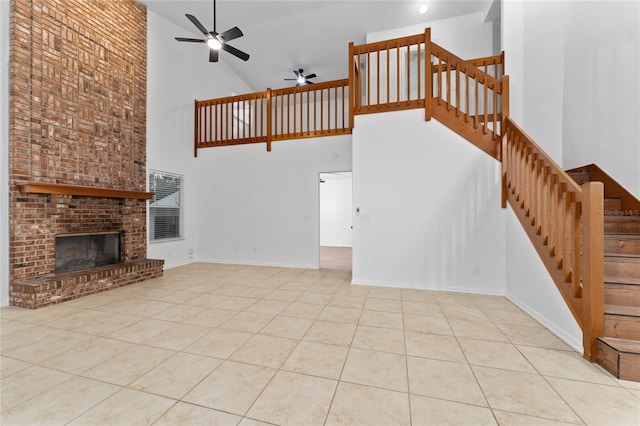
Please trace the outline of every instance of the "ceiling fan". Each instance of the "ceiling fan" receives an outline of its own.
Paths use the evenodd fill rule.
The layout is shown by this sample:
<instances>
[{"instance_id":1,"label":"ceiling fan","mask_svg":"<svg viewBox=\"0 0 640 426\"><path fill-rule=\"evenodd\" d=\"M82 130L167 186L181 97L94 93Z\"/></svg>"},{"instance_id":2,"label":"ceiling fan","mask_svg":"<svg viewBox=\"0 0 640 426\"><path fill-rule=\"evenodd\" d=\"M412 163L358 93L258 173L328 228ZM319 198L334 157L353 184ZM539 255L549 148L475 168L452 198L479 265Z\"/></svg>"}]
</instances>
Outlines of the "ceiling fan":
<instances>
[{"instance_id":1,"label":"ceiling fan","mask_svg":"<svg viewBox=\"0 0 640 426\"><path fill-rule=\"evenodd\" d=\"M304 85L308 84L312 84L314 83L308 80L317 77L315 73L314 73L304 76L304 70L301 68L297 70L292 71L296 74L296 78L285 78L284 80L296 81L296 86Z\"/></svg>"},{"instance_id":2,"label":"ceiling fan","mask_svg":"<svg viewBox=\"0 0 640 426\"><path fill-rule=\"evenodd\" d=\"M227 42L243 36L242 32L238 27L234 27L222 33L216 32L216 1L213 0L213 31L208 31L195 16L188 14L184 15L205 35L205 39L199 39L179 37L174 37L178 41L183 42L206 43L210 49L209 56L209 62L218 62L218 54L220 49L224 50L244 61L248 60L250 56L246 53L229 45Z\"/></svg>"}]
</instances>

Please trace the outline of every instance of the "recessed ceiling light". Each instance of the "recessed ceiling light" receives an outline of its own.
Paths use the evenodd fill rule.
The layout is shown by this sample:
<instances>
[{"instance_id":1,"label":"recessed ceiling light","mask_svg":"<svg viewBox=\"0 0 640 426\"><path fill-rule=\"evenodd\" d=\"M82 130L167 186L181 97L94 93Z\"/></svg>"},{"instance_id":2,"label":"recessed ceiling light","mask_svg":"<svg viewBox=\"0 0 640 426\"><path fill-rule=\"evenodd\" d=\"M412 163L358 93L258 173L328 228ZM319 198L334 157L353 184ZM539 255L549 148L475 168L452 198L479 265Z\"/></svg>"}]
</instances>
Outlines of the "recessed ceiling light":
<instances>
[{"instance_id":1,"label":"recessed ceiling light","mask_svg":"<svg viewBox=\"0 0 640 426\"><path fill-rule=\"evenodd\" d=\"M427 3L422 3L421 5L420 3L419 10L418 8L420 14L424 14L428 11L428 7Z\"/></svg>"}]
</instances>

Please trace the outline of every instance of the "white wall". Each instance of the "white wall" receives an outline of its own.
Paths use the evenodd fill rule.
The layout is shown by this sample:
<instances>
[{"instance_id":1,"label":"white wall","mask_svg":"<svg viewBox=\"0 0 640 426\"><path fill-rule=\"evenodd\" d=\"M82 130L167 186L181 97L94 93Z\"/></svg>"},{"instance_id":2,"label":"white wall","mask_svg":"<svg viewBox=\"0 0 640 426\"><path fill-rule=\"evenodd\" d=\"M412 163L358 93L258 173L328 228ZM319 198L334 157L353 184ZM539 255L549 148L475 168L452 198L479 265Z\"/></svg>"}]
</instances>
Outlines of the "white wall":
<instances>
[{"instance_id":1,"label":"white wall","mask_svg":"<svg viewBox=\"0 0 640 426\"><path fill-rule=\"evenodd\" d=\"M504 210L500 208L500 175L498 162L435 120L425 123L422 109L398 112L357 116L353 136L353 188L354 194L353 283L496 294L503 294L505 287Z\"/></svg>"},{"instance_id":2,"label":"white wall","mask_svg":"<svg viewBox=\"0 0 640 426\"><path fill-rule=\"evenodd\" d=\"M197 173L197 167L204 161L193 157L193 136L194 100L230 96L232 90L241 93L251 92L249 87L231 70L222 57L218 63L209 63L207 48L202 45L176 42L172 37L185 31L181 28L148 10L147 18L148 42L147 108L147 168L183 175L185 187L184 196L184 239L177 241L149 243L147 257L165 259L165 267L171 267L195 261L198 256L199 223L202 198L200 177ZM193 256L188 253L190 249L194 250Z\"/></svg>"},{"instance_id":3,"label":"white wall","mask_svg":"<svg viewBox=\"0 0 640 426\"><path fill-rule=\"evenodd\" d=\"M636 195L640 196L640 79L640 1L528 1L506 0L503 4L503 47L506 52L506 72L511 78L511 114L528 133L565 169L596 163Z\"/></svg>"},{"instance_id":4,"label":"white wall","mask_svg":"<svg viewBox=\"0 0 640 426\"><path fill-rule=\"evenodd\" d=\"M368 34L365 41L369 43L417 34L424 33L425 28L431 27L431 37L432 41L463 59L470 59L493 55L500 52L493 52L493 23L484 21L486 13L481 12L446 19L434 21L426 21L422 24Z\"/></svg>"},{"instance_id":5,"label":"white wall","mask_svg":"<svg viewBox=\"0 0 640 426\"><path fill-rule=\"evenodd\" d=\"M352 247L352 173L347 172L345 173L321 173L320 177L324 182L320 182L320 246L345 247Z\"/></svg>"},{"instance_id":6,"label":"white wall","mask_svg":"<svg viewBox=\"0 0 640 426\"><path fill-rule=\"evenodd\" d=\"M558 2L505 0L503 4L502 15L503 48L506 53L506 70L511 82L511 115L557 163L567 169L596 162L636 195L640 195L640 65L640 3L623 1ZM581 350L581 332L517 221L510 211L507 222L507 295L575 348Z\"/></svg>"},{"instance_id":7,"label":"white wall","mask_svg":"<svg viewBox=\"0 0 640 426\"><path fill-rule=\"evenodd\" d=\"M547 13L544 8L553 2L529 1L508 1L503 1L502 24L503 49L505 53L505 72L510 78L510 115L545 151L551 155L558 164L562 164L562 133L563 79L558 77L563 74L564 62L553 61L549 58L557 57L564 49L563 25L562 15ZM563 8L562 2L554 2L555 8L559 10Z\"/></svg>"},{"instance_id":8,"label":"white wall","mask_svg":"<svg viewBox=\"0 0 640 426\"><path fill-rule=\"evenodd\" d=\"M198 257L201 261L311 268L319 267L319 196L318 173L323 172L351 170L351 136L339 136L275 142L268 153L264 144L243 145L206 149L200 151L197 161L198 178L197 187L199 214L196 219L199 234Z\"/></svg>"},{"instance_id":9,"label":"white wall","mask_svg":"<svg viewBox=\"0 0 640 426\"><path fill-rule=\"evenodd\" d=\"M562 118L563 94L563 79L558 77L564 73L564 61L554 61L564 50L563 28L565 24L562 13L555 14L544 10L547 2L527 1L524 6L525 21L523 27L524 33L523 60L524 77L511 80L516 80L515 85L523 85L523 125L525 130L558 164L562 164L562 132L563 122ZM558 2L556 9L562 9L562 2Z\"/></svg>"},{"instance_id":10,"label":"white wall","mask_svg":"<svg viewBox=\"0 0 640 426\"><path fill-rule=\"evenodd\" d=\"M497 294L503 294L505 286L504 213L500 206L499 163L436 121L425 122L422 109L384 114L356 116L353 138L354 153L353 176L354 208L360 208L360 215L354 216L353 251L353 282L357 284L385 285ZM431 26L432 41L464 58L475 58L493 54L493 24L484 22L484 14L479 13L400 29L367 35L367 43L419 33Z\"/></svg>"},{"instance_id":11,"label":"white wall","mask_svg":"<svg viewBox=\"0 0 640 426\"><path fill-rule=\"evenodd\" d=\"M509 114L512 119L524 125L523 101L524 97L524 25L524 2L518 1L502 0L501 5L501 40L502 48L505 52L505 61L504 68L505 74L510 77L510 109Z\"/></svg>"},{"instance_id":12,"label":"white wall","mask_svg":"<svg viewBox=\"0 0 640 426\"><path fill-rule=\"evenodd\" d=\"M509 206L506 216L506 245L507 249L506 270L506 296L548 328L577 351L582 352L582 332L540 259L536 251L514 213Z\"/></svg>"},{"instance_id":13,"label":"white wall","mask_svg":"<svg viewBox=\"0 0 640 426\"><path fill-rule=\"evenodd\" d=\"M565 4L561 18L565 24L561 27L564 31L565 48L556 59L564 62L564 73L556 78L562 82L564 99L563 107L563 166L567 169L595 162L640 198L640 1L591 1Z\"/></svg>"},{"instance_id":14,"label":"white wall","mask_svg":"<svg viewBox=\"0 0 640 426\"><path fill-rule=\"evenodd\" d=\"M9 231L9 214L8 201L9 179L9 137L8 130L9 118L8 114L9 92L8 74L9 54L9 1L1 0L0 5L0 306L7 306L9 302L9 243L8 239Z\"/></svg>"},{"instance_id":15,"label":"white wall","mask_svg":"<svg viewBox=\"0 0 640 426\"><path fill-rule=\"evenodd\" d=\"M193 158L193 99L208 99L253 91L227 66L223 54L217 64L207 62L206 48L200 45L174 42L173 36L184 31L155 13L148 12L147 168L185 175L184 209L185 239L178 241L149 244L148 257L165 259L165 266L170 267L197 261L258 264L306 267L318 267L319 230L318 172L351 170L351 136L274 143L272 152L268 153L264 144L201 149L197 158ZM240 66L251 66L250 62Z\"/></svg>"}]
</instances>

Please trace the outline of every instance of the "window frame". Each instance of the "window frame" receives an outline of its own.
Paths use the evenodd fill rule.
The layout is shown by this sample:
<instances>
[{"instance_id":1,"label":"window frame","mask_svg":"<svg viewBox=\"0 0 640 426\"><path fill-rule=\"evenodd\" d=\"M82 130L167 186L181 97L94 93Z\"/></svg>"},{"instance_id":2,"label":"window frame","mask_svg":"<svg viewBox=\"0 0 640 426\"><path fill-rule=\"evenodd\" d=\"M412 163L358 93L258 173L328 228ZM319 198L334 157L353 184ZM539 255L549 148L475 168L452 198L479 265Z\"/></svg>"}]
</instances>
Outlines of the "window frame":
<instances>
[{"instance_id":1,"label":"window frame","mask_svg":"<svg viewBox=\"0 0 640 426\"><path fill-rule=\"evenodd\" d=\"M148 180L148 187L150 192L154 192L154 196L148 203L147 209L148 227L147 237L148 243L152 244L175 241L184 240L184 175L180 174L153 169L150 169L147 174ZM161 238L155 238L155 224L154 220L156 216L151 212L163 208L175 208L173 207L166 207L152 206L156 201L155 181L160 177L170 177L178 180L177 192L179 192L177 200L177 208L178 212L177 216L169 216L172 217L177 217L178 221L177 230L177 235L168 236ZM169 193L166 197L171 196Z\"/></svg>"}]
</instances>

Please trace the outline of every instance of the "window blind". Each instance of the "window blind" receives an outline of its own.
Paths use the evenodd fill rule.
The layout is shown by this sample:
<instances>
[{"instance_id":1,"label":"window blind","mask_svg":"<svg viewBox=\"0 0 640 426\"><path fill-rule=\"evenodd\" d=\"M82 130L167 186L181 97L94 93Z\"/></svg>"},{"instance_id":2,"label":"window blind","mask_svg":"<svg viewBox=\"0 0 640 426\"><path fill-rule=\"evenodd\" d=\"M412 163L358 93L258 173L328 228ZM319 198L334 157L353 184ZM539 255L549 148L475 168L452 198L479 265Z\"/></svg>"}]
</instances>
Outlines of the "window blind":
<instances>
[{"instance_id":1,"label":"window blind","mask_svg":"<svg viewBox=\"0 0 640 426\"><path fill-rule=\"evenodd\" d=\"M149 191L155 193L154 198L150 200L149 209L149 231L150 241L154 241L178 238L182 238L182 205L183 183L183 176L164 172L152 171L149 175Z\"/></svg>"}]
</instances>

